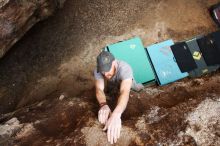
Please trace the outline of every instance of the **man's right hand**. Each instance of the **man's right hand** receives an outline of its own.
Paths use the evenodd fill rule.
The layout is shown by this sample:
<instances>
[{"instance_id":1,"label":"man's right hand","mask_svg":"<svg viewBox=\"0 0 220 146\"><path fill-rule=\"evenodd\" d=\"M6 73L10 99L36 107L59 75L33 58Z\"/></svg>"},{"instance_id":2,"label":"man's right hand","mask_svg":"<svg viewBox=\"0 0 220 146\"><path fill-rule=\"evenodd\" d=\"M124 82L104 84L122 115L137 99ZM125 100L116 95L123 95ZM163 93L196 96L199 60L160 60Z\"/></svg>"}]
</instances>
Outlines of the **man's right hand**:
<instances>
[{"instance_id":1,"label":"man's right hand","mask_svg":"<svg viewBox=\"0 0 220 146\"><path fill-rule=\"evenodd\" d=\"M105 124L106 123L111 112L111 111L108 105L105 105L101 107L98 113L98 119L101 124Z\"/></svg>"}]
</instances>

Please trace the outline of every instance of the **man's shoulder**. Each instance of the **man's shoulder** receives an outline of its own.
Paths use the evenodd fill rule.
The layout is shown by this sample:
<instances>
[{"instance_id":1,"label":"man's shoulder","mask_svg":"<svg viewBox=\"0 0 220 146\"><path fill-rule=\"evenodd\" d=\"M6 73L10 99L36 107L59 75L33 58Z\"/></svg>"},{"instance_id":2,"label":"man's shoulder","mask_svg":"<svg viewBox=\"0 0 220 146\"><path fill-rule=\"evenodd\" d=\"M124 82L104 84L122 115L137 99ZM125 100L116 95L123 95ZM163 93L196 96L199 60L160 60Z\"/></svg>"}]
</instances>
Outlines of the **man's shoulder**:
<instances>
[{"instance_id":1,"label":"man's shoulder","mask_svg":"<svg viewBox=\"0 0 220 146\"><path fill-rule=\"evenodd\" d=\"M122 60L116 60L119 68L126 68L124 69L128 68L132 69L131 68L130 64L129 64L126 62Z\"/></svg>"},{"instance_id":2,"label":"man's shoulder","mask_svg":"<svg viewBox=\"0 0 220 146\"><path fill-rule=\"evenodd\" d=\"M133 71L131 67L127 62L120 60L118 60L118 74L121 80L128 79L129 78L133 78Z\"/></svg>"},{"instance_id":3,"label":"man's shoulder","mask_svg":"<svg viewBox=\"0 0 220 146\"><path fill-rule=\"evenodd\" d=\"M126 62L121 60L118 60L118 73L124 73L122 74L126 73L130 74L128 73L133 73L131 66Z\"/></svg>"},{"instance_id":4,"label":"man's shoulder","mask_svg":"<svg viewBox=\"0 0 220 146\"><path fill-rule=\"evenodd\" d=\"M122 60L116 60L117 64L118 62L119 67L123 67L126 66L131 67L128 63Z\"/></svg>"}]
</instances>

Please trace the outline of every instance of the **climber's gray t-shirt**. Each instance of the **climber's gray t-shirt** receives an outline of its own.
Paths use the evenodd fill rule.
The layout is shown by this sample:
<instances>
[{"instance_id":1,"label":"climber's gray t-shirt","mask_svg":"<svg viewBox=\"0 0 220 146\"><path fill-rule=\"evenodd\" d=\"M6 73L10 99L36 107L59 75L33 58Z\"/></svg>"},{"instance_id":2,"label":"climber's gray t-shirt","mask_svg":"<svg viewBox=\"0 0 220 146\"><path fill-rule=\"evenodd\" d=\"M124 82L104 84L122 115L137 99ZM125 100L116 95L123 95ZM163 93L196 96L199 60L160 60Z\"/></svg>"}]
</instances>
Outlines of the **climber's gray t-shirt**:
<instances>
[{"instance_id":1,"label":"climber's gray t-shirt","mask_svg":"<svg viewBox=\"0 0 220 146\"><path fill-rule=\"evenodd\" d=\"M119 83L123 80L128 79L132 79L133 81L133 72L131 67L130 66L130 65L123 61L119 60L115 60L116 62L116 72L114 76L109 80L109 82L114 83ZM95 69L94 73L95 79L104 79L104 77L101 73L97 73L97 69ZM134 84L134 81L133 82Z\"/></svg>"}]
</instances>

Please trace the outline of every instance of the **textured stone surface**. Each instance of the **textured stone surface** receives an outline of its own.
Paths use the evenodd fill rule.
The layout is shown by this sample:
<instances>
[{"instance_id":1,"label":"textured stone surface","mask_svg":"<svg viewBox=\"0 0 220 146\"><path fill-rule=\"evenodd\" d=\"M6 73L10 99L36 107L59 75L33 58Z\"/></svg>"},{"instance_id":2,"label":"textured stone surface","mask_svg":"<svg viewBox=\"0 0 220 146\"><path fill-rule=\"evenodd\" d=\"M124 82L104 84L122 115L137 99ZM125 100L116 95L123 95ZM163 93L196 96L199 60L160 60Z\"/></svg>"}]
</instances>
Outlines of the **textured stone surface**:
<instances>
[{"instance_id":1,"label":"textured stone surface","mask_svg":"<svg viewBox=\"0 0 220 146\"><path fill-rule=\"evenodd\" d=\"M41 20L45 19L49 16L53 14L57 8L60 8L63 4L65 0L1 0L0 3L0 58L2 58L6 52L10 49L12 45L16 43L32 26Z\"/></svg>"},{"instance_id":2,"label":"textured stone surface","mask_svg":"<svg viewBox=\"0 0 220 146\"><path fill-rule=\"evenodd\" d=\"M220 73L199 80L207 83L203 85L194 84L197 79L181 81L177 84L171 84L166 86L166 88L154 86L150 88L154 90L157 89L163 92L162 96L158 95L150 95L143 90L139 93L133 92L126 109L122 116L122 125L121 134L115 146L144 146L148 145L183 146L195 146L199 145L204 146L210 145L219 146L219 119L220 121L219 113L220 107L219 103L220 99L219 79ZM98 146L103 145L108 146L112 145L107 140L107 132L102 130L104 126L98 122L97 115L99 107L95 101L95 97L91 94L87 97L82 96L78 97L65 97L62 101L57 98L51 99L47 99L37 103L20 109L7 116L0 126L0 145L19 145L17 146L30 145L38 146L47 145L77 145ZM109 97L107 101L113 111L114 103L111 103ZM181 92L184 88L186 92ZM177 87L181 84L182 88ZM177 97L183 97L179 100ZM173 90L175 87L175 95Z\"/></svg>"},{"instance_id":3,"label":"textured stone surface","mask_svg":"<svg viewBox=\"0 0 220 146\"><path fill-rule=\"evenodd\" d=\"M211 18L207 10L209 6L220 1L218 0L145 0L67 0L63 8L53 17L39 23L28 32L0 61L0 113L3 114L0 118L2 124L15 116L23 127L12 136L10 140L1 145L32 145L36 146L49 145L108 145L106 132L102 131L103 126L97 120L98 106L95 98L93 86L94 85L92 73L96 62L96 56L104 45L137 36L141 37L145 46L157 42L171 38L177 41L213 31L217 28ZM115 145L119 146L124 145L137 146L162 145L195 146L199 144L196 140L198 135L187 135L186 131L190 124L187 120L187 115L197 114L194 112L201 103L207 103L206 99L213 100L214 105L219 104L220 90L219 86L220 80L220 73L214 73L199 79L185 79L162 87L154 86L145 89L139 93L131 93L128 105L122 118L122 134L119 140ZM205 127L208 131L214 133L215 137L219 136L219 121L213 120L214 124L210 123L213 127ZM59 100L60 95L65 95L64 100ZM202 111L200 115L206 115L206 111ZM199 126L195 126L193 130L199 130ZM211 111L214 111L214 107L210 104ZM209 141L217 142L218 138ZM219 119L219 117L214 117L213 119ZM202 129L200 131L204 133Z\"/></svg>"},{"instance_id":4,"label":"textured stone surface","mask_svg":"<svg viewBox=\"0 0 220 146\"><path fill-rule=\"evenodd\" d=\"M64 92L71 96L78 96L83 94L84 92L93 88L93 70L96 64L96 57L100 51L105 45L128 39L137 36L141 38L145 46L171 38L175 41L181 41L199 35L214 31L217 28L211 18L207 10L211 5L220 1L218 0L196 0L192 1L188 0L165 0L129 0L125 1L115 0L85 0L81 1L77 0L67 0L64 5L63 9L61 9L53 16L37 24L18 42L12 48L0 61L0 113L4 113L45 98L49 96L57 98ZM145 90L150 94L161 94L157 89L154 91Z\"/></svg>"}]
</instances>

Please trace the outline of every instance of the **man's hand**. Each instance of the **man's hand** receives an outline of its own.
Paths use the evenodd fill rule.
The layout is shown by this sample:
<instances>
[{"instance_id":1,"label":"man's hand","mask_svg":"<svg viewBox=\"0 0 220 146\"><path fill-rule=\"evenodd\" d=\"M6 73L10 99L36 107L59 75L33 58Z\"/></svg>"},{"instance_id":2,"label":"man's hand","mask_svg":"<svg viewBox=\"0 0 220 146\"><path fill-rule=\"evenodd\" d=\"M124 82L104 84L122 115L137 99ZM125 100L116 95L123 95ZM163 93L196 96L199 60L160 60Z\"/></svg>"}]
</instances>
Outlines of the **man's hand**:
<instances>
[{"instance_id":1,"label":"man's hand","mask_svg":"<svg viewBox=\"0 0 220 146\"><path fill-rule=\"evenodd\" d=\"M105 124L106 123L111 112L111 111L108 105L105 105L101 107L98 113L98 119L101 124Z\"/></svg>"},{"instance_id":2,"label":"man's hand","mask_svg":"<svg viewBox=\"0 0 220 146\"><path fill-rule=\"evenodd\" d=\"M105 125L104 129L102 130L107 130L108 143L109 141L112 144L117 142L117 140L120 136L121 124L121 115L119 114L115 114L113 113L110 117Z\"/></svg>"}]
</instances>

